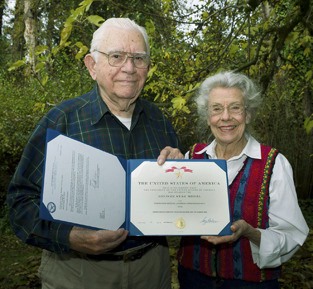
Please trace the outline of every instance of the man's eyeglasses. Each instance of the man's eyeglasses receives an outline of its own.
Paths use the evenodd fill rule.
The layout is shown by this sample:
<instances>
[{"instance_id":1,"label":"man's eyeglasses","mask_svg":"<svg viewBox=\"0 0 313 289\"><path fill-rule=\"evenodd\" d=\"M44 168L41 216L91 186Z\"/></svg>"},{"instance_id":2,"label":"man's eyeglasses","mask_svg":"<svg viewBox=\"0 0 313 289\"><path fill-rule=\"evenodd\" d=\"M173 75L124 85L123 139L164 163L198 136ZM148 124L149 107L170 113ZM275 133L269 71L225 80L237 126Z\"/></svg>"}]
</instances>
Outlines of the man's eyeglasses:
<instances>
[{"instance_id":1,"label":"man's eyeglasses","mask_svg":"<svg viewBox=\"0 0 313 289\"><path fill-rule=\"evenodd\" d=\"M238 115L243 113L246 108L247 107L242 104L232 104L226 107L221 105L216 104L216 105L209 106L209 114L210 116L214 116L221 115L223 112L224 114L225 109L227 109L228 113L232 115Z\"/></svg>"},{"instance_id":2,"label":"man's eyeglasses","mask_svg":"<svg viewBox=\"0 0 313 289\"><path fill-rule=\"evenodd\" d=\"M123 66L126 62L128 58L131 58L135 67L141 69L146 68L148 67L150 63L150 59L149 55L145 54L137 53L133 53L133 54L125 52L112 52L108 53L102 52L98 50L94 50L104 55L108 58L108 64L114 67L119 67Z\"/></svg>"}]
</instances>

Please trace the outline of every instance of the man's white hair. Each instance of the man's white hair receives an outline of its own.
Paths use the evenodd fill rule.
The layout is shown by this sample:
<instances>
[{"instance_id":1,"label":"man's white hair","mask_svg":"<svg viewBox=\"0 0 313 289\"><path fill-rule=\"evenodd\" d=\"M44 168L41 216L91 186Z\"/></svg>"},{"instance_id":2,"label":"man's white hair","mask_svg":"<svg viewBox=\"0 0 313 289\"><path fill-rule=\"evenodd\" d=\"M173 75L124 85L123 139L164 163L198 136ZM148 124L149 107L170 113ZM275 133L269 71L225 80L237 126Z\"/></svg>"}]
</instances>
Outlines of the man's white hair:
<instances>
[{"instance_id":1,"label":"man's white hair","mask_svg":"<svg viewBox=\"0 0 313 289\"><path fill-rule=\"evenodd\" d=\"M128 18L108 18L93 34L93 38L91 42L90 52L94 52L94 51L99 49L99 43L103 41L103 36L107 33L105 32L109 30L113 27L114 28L119 28L139 31L142 35L144 39L146 47L146 51L148 55L150 55L150 51L149 40L146 30L144 27L140 26L133 21Z\"/></svg>"}]
</instances>

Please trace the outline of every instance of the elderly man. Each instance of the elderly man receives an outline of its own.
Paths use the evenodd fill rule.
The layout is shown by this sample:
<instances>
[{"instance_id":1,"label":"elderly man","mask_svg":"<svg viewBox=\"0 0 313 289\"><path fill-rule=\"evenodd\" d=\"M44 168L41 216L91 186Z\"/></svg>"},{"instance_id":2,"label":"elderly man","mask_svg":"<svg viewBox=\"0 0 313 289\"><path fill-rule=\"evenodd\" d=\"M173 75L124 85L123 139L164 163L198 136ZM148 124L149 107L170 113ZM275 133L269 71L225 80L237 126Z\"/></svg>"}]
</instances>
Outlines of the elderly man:
<instances>
[{"instance_id":1,"label":"elderly man","mask_svg":"<svg viewBox=\"0 0 313 289\"><path fill-rule=\"evenodd\" d=\"M39 218L39 205L42 185L46 130L51 128L70 137L125 159L138 158L158 158L160 164L164 163L165 159L183 157L178 151L167 150L166 146L179 147L177 136L170 123L155 105L139 97L145 83L150 65L150 55L148 39L145 29L127 18L111 18L104 22L100 28L94 33L89 54L85 58L85 64L96 85L94 89L84 95L66 101L53 108L39 123L30 138L10 185L7 199L10 210L10 220L16 235L25 242L43 249L42 260L39 271L43 289L103 289L107 288L156 289L171 289L169 253L165 237L130 237L125 229L115 231L103 230L92 230L73 226L68 224L45 221Z\"/></svg>"}]
</instances>

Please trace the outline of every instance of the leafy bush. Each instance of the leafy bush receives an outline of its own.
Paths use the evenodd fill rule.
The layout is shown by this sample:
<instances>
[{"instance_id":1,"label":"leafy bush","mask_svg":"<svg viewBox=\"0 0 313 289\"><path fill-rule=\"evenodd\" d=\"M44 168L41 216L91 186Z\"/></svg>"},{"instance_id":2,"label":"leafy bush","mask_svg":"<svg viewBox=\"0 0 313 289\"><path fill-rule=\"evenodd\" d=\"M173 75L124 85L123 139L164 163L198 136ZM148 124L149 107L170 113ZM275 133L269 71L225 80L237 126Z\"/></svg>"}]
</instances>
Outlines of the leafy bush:
<instances>
[{"instance_id":1,"label":"leafy bush","mask_svg":"<svg viewBox=\"0 0 313 289\"><path fill-rule=\"evenodd\" d=\"M0 70L0 99L2 107L2 114L0 114L0 139L2 140L0 144L0 208L4 201L8 183L14 172L21 155L23 149L28 139L36 124L43 115L56 104L68 98L72 98L85 92L92 88L93 83L87 72L83 67L82 63L70 61L65 53L61 58L53 62L53 66L49 67L49 79L43 84L43 76L39 74L31 74L27 67L22 71L17 71L9 72L5 70Z\"/></svg>"}]
</instances>

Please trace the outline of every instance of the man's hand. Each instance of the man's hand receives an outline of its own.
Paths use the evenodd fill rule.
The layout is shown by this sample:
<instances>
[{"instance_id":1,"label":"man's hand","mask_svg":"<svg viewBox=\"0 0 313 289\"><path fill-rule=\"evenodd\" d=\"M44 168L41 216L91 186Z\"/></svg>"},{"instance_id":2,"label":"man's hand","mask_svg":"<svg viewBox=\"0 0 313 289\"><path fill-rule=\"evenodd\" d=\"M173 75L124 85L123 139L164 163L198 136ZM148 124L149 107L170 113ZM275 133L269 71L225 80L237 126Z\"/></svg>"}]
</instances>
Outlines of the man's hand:
<instances>
[{"instance_id":1,"label":"man's hand","mask_svg":"<svg viewBox=\"0 0 313 289\"><path fill-rule=\"evenodd\" d=\"M169 146L167 146L161 151L159 156L157 160L157 161L159 165L163 165L165 163L166 159L184 159L184 155L182 154L178 148L173 148Z\"/></svg>"},{"instance_id":2,"label":"man's hand","mask_svg":"<svg viewBox=\"0 0 313 289\"><path fill-rule=\"evenodd\" d=\"M129 232L123 229L118 229L117 231L101 230L92 230L79 227L73 227L70 233L69 238L71 249L75 250L82 253L97 255L105 253L115 248L123 242L126 238Z\"/></svg>"}]
</instances>

